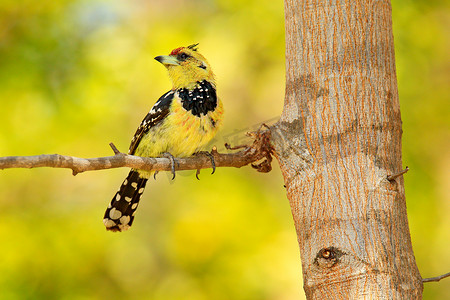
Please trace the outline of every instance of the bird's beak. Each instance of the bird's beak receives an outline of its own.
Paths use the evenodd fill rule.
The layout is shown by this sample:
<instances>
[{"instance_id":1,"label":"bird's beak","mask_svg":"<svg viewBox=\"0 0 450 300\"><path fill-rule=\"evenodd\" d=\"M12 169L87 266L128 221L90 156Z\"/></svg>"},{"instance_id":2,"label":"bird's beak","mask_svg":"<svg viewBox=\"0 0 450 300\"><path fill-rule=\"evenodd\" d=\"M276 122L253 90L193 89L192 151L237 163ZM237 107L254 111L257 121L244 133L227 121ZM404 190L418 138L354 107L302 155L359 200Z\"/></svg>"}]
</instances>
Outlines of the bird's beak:
<instances>
[{"instance_id":1,"label":"bird's beak","mask_svg":"<svg viewBox=\"0 0 450 300\"><path fill-rule=\"evenodd\" d=\"M164 56L159 56L155 57L155 61L156 60L164 65L175 65L175 66L179 65L179 62L175 56L167 55L169 56L162 55Z\"/></svg>"}]
</instances>

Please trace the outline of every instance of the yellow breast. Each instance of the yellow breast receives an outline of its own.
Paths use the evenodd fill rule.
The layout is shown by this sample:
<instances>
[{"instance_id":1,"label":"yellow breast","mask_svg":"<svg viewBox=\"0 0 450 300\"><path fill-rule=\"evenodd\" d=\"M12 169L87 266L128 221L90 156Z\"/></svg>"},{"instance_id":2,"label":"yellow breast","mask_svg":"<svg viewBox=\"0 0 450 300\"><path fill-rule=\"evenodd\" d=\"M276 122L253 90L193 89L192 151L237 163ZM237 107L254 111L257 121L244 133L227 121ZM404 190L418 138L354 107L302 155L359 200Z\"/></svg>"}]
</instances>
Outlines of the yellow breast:
<instances>
[{"instance_id":1,"label":"yellow breast","mask_svg":"<svg viewBox=\"0 0 450 300\"><path fill-rule=\"evenodd\" d=\"M196 116L182 106L181 98L175 96L172 101L170 108L170 112L162 122L156 126L151 128L142 138L135 152L135 155L145 157L155 157L159 156L163 153L168 152L177 157L187 157L198 151L202 150L211 140L215 135L222 124L223 116L223 105L219 98L217 98L217 105L215 110L209 112L205 115ZM153 172L139 171L142 176L149 177Z\"/></svg>"},{"instance_id":2,"label":"yellow breast","mask_svg":"<svg viewBox=\"0 0 450 300\"><path fill-rule=\"evenodd\" d=\"M183 107L179 97L174 98L170 113L167 118L167 127L175 129L175 132L171 133L171 142L168 148L169 152L176 156L189 156L203 148L215 135L222 124L223 112L222 102L217 98L217 106L215 110L209 112L205 115L202 114L200 117L193 115L190 111L186 111Z\"/></svg>"}]
</instances>

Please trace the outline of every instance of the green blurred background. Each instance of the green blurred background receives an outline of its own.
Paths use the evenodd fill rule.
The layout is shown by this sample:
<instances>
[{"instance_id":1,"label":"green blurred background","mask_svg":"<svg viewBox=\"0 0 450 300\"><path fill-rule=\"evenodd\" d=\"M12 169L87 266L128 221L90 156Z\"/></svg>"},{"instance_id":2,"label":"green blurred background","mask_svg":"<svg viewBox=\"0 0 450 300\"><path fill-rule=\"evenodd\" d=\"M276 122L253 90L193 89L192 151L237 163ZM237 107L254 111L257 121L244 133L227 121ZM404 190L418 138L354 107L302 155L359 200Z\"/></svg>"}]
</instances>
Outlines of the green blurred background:
<instances>
[{"instance_id":1,"label":"green blurred background","mask_svg":"<svg viewBox=\"0 0 450 300\"><path fill-rule=\"evenodd\" d=\"M198 182L192 172L180 172L173 183L167 174L161 173L156 182L150 181L132 230L121 234L106 232L102 223L103 211L128 171L123 169L82 173L73 178L69 169L13 169L0 171L0 299L303 299L299 254L294 227L280 172L276 164L270 174L259 174L247 167L239 169L220 168L213 177L204 169ZM58 153L82 157L111 156L110 141L125 152L137 125L159 96L171 87L165 70L153 57L167 53L173 48L199 42L201 51L211 63L218 79L218 91L225 103L226 118L224 127L214 142L222 150L224 141L241 144L243 132L254 129L263 121L273 121L281 114L284 92L284 14L282 1L194 0L68 1L0 0L0 156ZM450 257L447 252L450 245L450 132L449 128L450 36L450 9L447 1L396 1L392 4L397 66L404 134L403 138L404 164L412 169L406 176L406 191L411 235L418 265L423 277L435 276L450 271ZM439 283L426 283L424 299L445 299L450 293L450 278Z\"/></svg>"}]
</instances>

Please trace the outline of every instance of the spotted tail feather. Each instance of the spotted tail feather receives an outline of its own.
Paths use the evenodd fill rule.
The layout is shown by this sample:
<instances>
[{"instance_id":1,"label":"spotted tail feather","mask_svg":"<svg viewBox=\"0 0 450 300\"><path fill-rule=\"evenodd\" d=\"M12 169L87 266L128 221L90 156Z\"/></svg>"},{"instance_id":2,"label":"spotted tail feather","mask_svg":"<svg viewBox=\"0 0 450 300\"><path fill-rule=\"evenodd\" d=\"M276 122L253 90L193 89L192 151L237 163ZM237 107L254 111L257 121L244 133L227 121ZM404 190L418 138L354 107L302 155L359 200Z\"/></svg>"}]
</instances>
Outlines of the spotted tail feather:
<instances>
[{"instance_id":1,"label":"spotted tail feather","mask_svg":"<svg viewBox=\"0 0 450 300\"><path fill-rule=\"evenodd\" d=\"M107 230L114 231L124 231L130 228L134 219L134 215L139 203L141 197L144 191L147 180L148 179L140 177L138 171L131 170L127 177L122 184L119 190L115 195L105 213L103 221Z\"/></svg>"}]
</instances>

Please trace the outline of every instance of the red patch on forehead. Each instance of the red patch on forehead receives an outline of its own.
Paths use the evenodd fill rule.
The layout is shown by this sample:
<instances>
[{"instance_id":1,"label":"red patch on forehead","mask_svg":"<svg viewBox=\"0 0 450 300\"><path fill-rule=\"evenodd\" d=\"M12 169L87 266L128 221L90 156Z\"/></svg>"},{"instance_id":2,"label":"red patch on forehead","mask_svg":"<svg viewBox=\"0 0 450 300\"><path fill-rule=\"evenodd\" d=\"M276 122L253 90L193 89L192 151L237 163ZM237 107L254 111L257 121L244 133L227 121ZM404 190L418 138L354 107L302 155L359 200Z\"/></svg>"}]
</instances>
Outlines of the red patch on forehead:
<instances>
[{"instance_id":1,"label":"red patch on forehead","mask_svg":"<svg viewBox=\"0 0 450 300\"><path fill-rule=\"evenodd\" d=\"M184 50L184 47L181 47L177 48L173 50L172 51L170 54L171 55L177 55L183 48Z\"/></svg>"}]
</instances>

